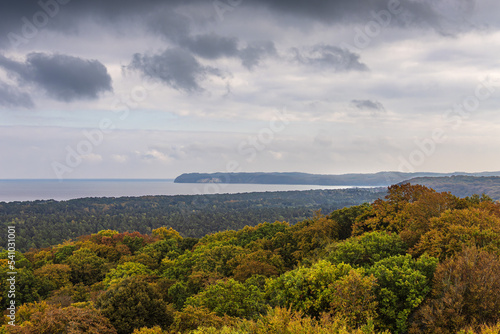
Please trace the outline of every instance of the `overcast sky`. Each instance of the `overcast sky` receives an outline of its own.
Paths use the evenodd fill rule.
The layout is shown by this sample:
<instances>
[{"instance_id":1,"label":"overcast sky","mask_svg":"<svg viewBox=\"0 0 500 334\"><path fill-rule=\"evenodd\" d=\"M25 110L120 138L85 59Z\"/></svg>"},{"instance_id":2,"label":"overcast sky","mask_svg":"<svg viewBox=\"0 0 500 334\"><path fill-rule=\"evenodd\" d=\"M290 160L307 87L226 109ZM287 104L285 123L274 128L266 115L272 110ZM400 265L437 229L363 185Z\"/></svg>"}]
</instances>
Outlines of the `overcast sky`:
<instances>
[{"instance_id":1,"label":"overcast sky","mask_svg":"<svg viewBox=\"0 0 500 334\"><path fill-rule=\"evenodd\" d=\"M495 0L315 0L311 1L275 0L147 0L15 0L0 4L0 178L172 178L184 172L280 172L293 171L328 174L388 171L500 171L499 139L500 135L500 3Z\"/></svg>"}]
</instances>

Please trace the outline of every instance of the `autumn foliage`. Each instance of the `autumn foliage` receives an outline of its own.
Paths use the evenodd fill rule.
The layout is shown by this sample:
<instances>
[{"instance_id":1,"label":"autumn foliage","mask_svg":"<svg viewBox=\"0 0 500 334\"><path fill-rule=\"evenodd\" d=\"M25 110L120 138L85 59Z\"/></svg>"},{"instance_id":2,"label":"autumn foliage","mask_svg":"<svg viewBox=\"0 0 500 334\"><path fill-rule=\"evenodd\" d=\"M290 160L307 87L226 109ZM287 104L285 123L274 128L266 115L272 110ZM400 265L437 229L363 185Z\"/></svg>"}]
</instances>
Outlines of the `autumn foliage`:
<instances>
[{"instance_id":1,"label":"autumn foliage","mask_svg":"<svg viewBox=\"0 0 500 334\"><path fill-rule=\"evenodd\" d=\"M387 196L374 202L340 209L324 215L318 212L295 224L284 222L258 222L253 226L206 235L202 239L186 238L168 226L148 230L151 234L105 230L57 245L16 254L17 283L16 300L18 304L15 327L8 324L9 318L4 317L0 333L23 333L212 334L256 334L443 333L478 334L500 333L500 204L485 196L461 198L417 185L403 184L389 187ZM0 267L3 277L7 275L9 258L6 250L0 253ZM0 304L6 309L8 284L2 279Z\"/></svg>"}]
</instances>

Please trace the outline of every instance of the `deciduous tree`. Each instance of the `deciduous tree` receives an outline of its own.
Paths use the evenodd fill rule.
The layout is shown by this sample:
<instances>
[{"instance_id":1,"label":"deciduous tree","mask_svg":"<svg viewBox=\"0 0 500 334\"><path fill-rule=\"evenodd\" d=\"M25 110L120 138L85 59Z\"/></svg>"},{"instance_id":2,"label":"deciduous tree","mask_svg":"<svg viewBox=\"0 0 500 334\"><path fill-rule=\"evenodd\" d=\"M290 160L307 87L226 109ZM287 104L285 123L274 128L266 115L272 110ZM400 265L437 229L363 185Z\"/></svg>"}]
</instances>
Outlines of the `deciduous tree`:
<instances>
[{"instance_id":1,"label":"deciduous tree","mask_svg":"<svg viewBox=\"0 0 500 334\"><path fill-rule=\"evenodd\" d=\"M135 276L121 280L118 284L112 286L99 297L95 306L101 310L102 314L108 318L116 329L119 334L125 334L132 333L134 329L145 327L151 327L158 325L165 330L173 321L173 308L159 298L153 287L149 283L145 282L141 276Z\"/></svg>"},{"instance_id":2,"label":"deciduous tree","mask_svg":"<svg viewBox=\"0 0 500 334\"><path fill-rule=\"evenodd\" d=\"M455 333L462 328L470 326L477 330L481 324L494 324L500 321L500 260L498 255L473 247L466 248L456 256L441 263L436 270L431 298L416 313L412 326L412 333Z\"/></svg>"}]
</instances>

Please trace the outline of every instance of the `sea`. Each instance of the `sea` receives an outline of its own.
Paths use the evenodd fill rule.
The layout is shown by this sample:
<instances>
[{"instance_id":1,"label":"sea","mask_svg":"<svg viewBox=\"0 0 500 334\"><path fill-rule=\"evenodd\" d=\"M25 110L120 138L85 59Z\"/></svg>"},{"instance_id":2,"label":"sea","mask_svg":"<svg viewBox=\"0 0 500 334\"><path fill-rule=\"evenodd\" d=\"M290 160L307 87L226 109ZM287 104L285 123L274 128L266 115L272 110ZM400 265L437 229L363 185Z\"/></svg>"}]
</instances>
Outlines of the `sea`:
<instances>
[{"instance_id":1,"label":"sea","mask_svg":"<svg viewBox=\"0 0 500 334\"><path fill-rule=\"evenodd\" d=\"M293 191L323 189L338 189L355 188L350 186L293 185L259 184L223 184L209 183L205 184L195 183L174 183L172 179L91 179L53 180L45 179L41 180L31 179L14 180L0 180L0 202L30 201L41 200L56 200L60 201L80 198L97 197L130 197L154 195L194 195L232 193L267 192L282 191Z\"/></svg>"}]
</instances>

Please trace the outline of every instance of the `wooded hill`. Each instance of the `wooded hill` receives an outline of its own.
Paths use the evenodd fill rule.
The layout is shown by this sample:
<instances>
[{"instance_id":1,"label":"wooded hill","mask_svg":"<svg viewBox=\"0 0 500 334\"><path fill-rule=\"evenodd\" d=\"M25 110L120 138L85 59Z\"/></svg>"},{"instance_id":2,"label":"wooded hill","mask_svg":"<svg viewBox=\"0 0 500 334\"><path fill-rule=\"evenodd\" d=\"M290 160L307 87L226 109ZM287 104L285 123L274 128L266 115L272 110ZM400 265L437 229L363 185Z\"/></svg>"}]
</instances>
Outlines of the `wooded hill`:
<instances>
[{"instance_id":1,"label":"wooded hill","mask_svg":"<svg viewBox=\"0 0 500 334\"><path fill-rule=\"evenodd\" d=\"M415 178L405 181L414 184L424 185L434 189L439 192L448 191L456 196L461 197L471 196L474 194L483 194L483 193L496 200L500 200L500 177L496 176L486 177L478 177L459 175L461 176L439 177L423 177Z\"/></svg>"},{"instance_id":2,"label":"wooded hill","mask_svg":"<svg viewBox=\"0 0 500 334\"><path fill-rule=\"evenodd\" d=\"M229 183L252 184L294 184L317 185L348 186L357 186L361 187L374 186L386 186L399 183L406 180L418 177L440 177L456 175L479 176L500 176L500 172L462 173L463 172L449 173L436 173L422 172L414 173L392 172L382 172L370 174L354 174L328 175L301 173L290 173L189 173L183 174L177 177L173 182L180 183Z\"/></svg>"},{"instance_id":3,"label":"wooded hill","mask_svg":"<svg viewBox=\"0 0 500 334\"><path fill-rule=\"evenodd\" d=\"M0 268L4 278L11 270L9 261L15 260L16 280L16 327L8 326L6 317L0 332L48 334L61 333L142 334L256 334L443 333L486 334L500 332L500 204L483 195L460 199L448 193L439 193L423 186L406 184L391 186L387 196L374 202L336 210L326 215L316 214L293 225L286 222L262 223L257 226L208 234L199 239L185 238L171 228L161 227L146 234L105 230L54 246L11 255L6 251L0 252ZM0 282L2 308L7 309L9 283L3 278Z\"/></svg>"}]
</instances>

